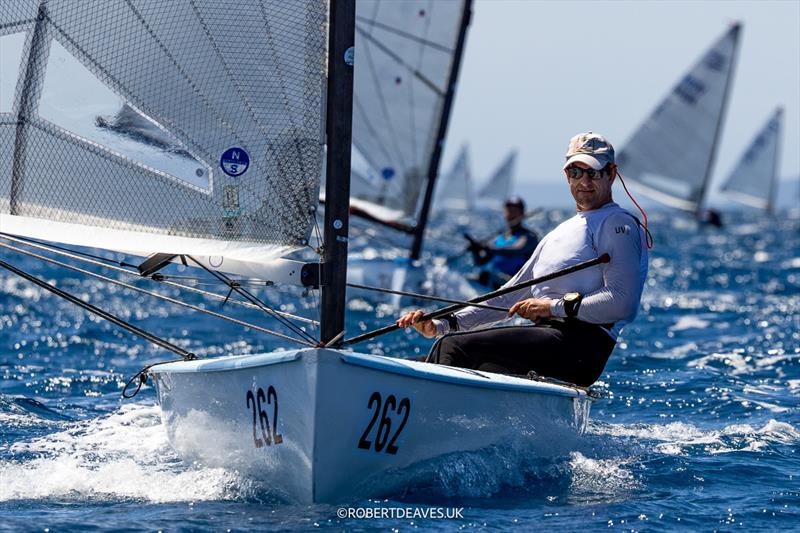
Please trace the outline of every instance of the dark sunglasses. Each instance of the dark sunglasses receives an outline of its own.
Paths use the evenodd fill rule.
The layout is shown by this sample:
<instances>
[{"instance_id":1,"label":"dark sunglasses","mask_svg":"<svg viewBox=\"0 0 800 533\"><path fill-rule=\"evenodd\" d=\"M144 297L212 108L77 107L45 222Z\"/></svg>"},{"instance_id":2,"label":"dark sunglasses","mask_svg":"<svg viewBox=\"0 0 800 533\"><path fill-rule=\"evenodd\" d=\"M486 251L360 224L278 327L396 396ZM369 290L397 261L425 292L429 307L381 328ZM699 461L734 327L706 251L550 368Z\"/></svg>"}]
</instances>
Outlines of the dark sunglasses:
<instances>
[{"instance_id":1,"label":"dark sunglasses","mask_svg":"<svg viewBox=\"0 0 800 533\"><path fill-rule=\"evenodd\" d=\"M597 181L601 179L604 173L604 169L598 170L590 169L586 169L575 166L569 166L566 170L568 178L572 180L577 180L581 179L584 173L588 176L590 180Z\"/></svg>"}]
</instances>

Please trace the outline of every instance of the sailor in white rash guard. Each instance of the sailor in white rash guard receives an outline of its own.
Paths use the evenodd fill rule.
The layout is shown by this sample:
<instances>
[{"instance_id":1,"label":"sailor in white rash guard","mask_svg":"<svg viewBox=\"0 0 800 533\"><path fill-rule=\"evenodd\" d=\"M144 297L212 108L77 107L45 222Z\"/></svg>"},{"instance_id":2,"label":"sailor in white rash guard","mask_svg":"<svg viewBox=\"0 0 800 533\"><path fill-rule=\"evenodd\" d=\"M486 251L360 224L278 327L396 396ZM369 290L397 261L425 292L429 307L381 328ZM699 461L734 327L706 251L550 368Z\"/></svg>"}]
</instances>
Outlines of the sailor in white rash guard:
<instances>
[{"instance_id":1,"label":"sailor in white rash guard","mask_svg":"<svg viewBox=\"0 0 800 533\"><path fill-rule=\"evenodd\" d=\"M537 374L587 386L598 379L613 349L620 329L636 317L647 272L648 259L645 236L636 218L612 201L611 187L617 174L613 148L604 137L589 132L575 136L570 142L564 169L577 209L577 214L557 227L544 237L523 267L505 286L548 274L609 253L610 262L589 268L489 300L486 304L510 309L508 314L491 309L468 307L442 320L419 321L423 313L419 310L407 313L396 322L402 327L413 326L426 337L441 336L430 351L429 360L442 364L500 373L523 374L533 370ZM533 325L478 329L514 315L535 321Z\"/></svg>"}]
</instances>

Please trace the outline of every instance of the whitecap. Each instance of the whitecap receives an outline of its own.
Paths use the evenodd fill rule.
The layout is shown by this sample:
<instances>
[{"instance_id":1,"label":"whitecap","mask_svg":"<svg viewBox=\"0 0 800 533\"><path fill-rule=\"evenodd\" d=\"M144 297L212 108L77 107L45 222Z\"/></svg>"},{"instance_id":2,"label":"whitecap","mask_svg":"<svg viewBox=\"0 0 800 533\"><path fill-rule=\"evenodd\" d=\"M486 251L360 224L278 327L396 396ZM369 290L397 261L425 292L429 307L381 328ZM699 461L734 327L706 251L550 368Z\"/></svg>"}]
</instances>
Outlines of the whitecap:
<instances>
[{"instance_id":1,"label":"whitecap","mask_svg":"<svg viewBox=\"0 0 800 533\"><path fill-rule=\"evenodd\" d=\"M131 499L158 503L182 501L213 500L236 498L249 491L251 486L235 472L181 463L169 446L161 423L158 406L153 405L129 404L106 416L74 424L68 429L26 441L19 441L2 450L15 458L0 461L0 501L47 498L108 500Z\"/></svg>"}]
</instances>

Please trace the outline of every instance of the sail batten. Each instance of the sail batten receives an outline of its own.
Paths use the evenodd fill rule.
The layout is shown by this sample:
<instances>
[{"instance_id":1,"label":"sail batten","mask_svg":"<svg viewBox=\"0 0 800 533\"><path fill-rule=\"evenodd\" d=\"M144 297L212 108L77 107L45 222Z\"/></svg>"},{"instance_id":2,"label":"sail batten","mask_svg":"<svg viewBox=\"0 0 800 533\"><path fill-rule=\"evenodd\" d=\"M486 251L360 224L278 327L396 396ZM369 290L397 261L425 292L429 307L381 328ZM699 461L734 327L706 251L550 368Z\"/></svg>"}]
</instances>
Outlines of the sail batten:
<instances>
[{"instance_id":1,"label":"sail batten","mask_svg":"<svg viewBox=\"0 0 800 533\"><path fill-rule=\"evenodd\" d=\"M103 229L153 244L140 252L187 253L186 242L200 243L209 256L258 247L266 249L261 258L272 257L275 250L292 250L305 245L312 226L322 164L327 43L327 2L319 0L286 2L253 0L172 2L144 0L94 2L9 0L0 3L0 34L26 32L26 42L21 63L11 105L0 108L0 204L4 231L13 226L20 236L51 223L67 224L87 236L83 245L98 246L91 236ZM13 57L5 50L0 50L4 77ZM35 236L53 241L62 233Z\"/></svg>"},{"instance_id":2,"label":"sail batten","mask_svg":"<svg viewBox=\"0 0 800 533\"><path fill-rule=\"evenodd\" d=\"M617 157L620 170L631 186L668 205L691 211L697 211L703 202L710 178L723 120L736 57L740 27L737 23L712 46L684 76L631 137Z\"/></svg>"}]
</instances>

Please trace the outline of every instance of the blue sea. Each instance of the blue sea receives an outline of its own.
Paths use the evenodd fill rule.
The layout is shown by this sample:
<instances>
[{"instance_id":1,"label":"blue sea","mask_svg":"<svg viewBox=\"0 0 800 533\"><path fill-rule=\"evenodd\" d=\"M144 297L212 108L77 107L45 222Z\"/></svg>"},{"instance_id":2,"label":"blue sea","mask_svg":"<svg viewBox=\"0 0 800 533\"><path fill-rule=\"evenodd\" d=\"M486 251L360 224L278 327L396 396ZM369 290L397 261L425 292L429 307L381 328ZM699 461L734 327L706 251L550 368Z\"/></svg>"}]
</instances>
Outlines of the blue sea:
<instances>
[{"instance_id":1,"label":"blue sea","mask_svg":"<svg viewBox=\"0 0 800 533\"><path fill-rule=\"evenodd\" d=\"M132 400L120 399L121 386L144 365L175 357L1 269L0 278L0 531L306 531L315 529L404 531L411 530L506 530L725 531L800 530L800 222L786 213L774 217L753 213L725 213L725 229L701 227L677 214L662 212L650 214L655 246L651 254L650 273L638 319L626 328L597 386L602 396L594 403L589 428L572 449L551 457L536 457L513 449L495 448L438 458L401 491L341 505L299 506L274 499L261 480L248 479L237 472L182 462L168 444L153 389L147 386ZM259 352L287 346L285 342L0 248L0 258L204 357ZM464 274L472 271L458 232L468 229L479 236L502 224L496 214L471 223L462 216L452 215L434 220L425 260ZM397 311L356 291L348 302L347 331L357 332L391 323ZM351 248L367 257L403 254L404 239L356 226ZM361 348L398 357L424 354L431 342L411 332L395 332ZM311 316L319 297L314 293L261 287L252 289L275 307ZM411 510L407 516L391 518L339 518L340 508ZM530 224L543 234L570 214L564 211L541 211ZM240 319L278 328L258 313L227 304L223 311ZM191 293L184 300L219 311L220 303ZM184 292L138 280L135 284L177 297ZM110 277L131 280L106 268L87 267ZM225 294L224 288L204 284L206 289ZM179 275L196 275L178 267Z\"/></svg>"}]
</instances>

